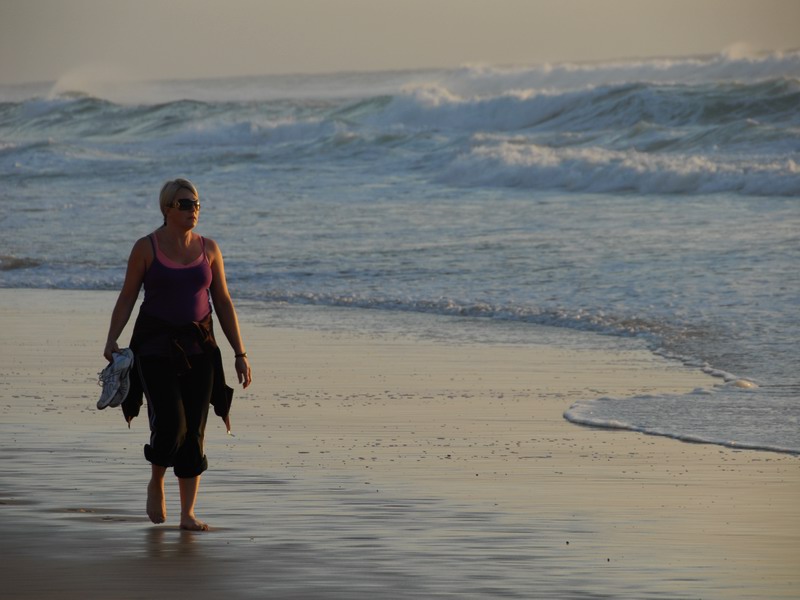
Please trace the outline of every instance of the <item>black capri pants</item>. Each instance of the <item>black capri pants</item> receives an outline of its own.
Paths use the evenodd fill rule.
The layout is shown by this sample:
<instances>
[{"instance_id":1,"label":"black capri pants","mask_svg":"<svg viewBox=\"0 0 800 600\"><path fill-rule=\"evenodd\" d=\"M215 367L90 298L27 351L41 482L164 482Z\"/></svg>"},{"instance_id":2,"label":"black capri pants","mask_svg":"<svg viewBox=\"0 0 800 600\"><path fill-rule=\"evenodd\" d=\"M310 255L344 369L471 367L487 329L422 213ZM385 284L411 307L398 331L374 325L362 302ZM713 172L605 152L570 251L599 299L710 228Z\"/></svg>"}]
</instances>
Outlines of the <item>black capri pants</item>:
<instances>
[{"instance_id":1,"label":"black capri pants","mask_svg":"<svg viewBox=\"0 0 800 600\"><path fill-rule=\"evenodd\" d=\"M151 434L149 443L144 446L144 457L154 465L173 468L175 475L180 478L192 478L198 476L209 467L204 451L204 437L213 383L213 367L211 358L204 353L187 357L192 368L182 374L178 374L171 360L163 357L138 357L140 379L147 401Z\"/></svg>"}]
</instances>

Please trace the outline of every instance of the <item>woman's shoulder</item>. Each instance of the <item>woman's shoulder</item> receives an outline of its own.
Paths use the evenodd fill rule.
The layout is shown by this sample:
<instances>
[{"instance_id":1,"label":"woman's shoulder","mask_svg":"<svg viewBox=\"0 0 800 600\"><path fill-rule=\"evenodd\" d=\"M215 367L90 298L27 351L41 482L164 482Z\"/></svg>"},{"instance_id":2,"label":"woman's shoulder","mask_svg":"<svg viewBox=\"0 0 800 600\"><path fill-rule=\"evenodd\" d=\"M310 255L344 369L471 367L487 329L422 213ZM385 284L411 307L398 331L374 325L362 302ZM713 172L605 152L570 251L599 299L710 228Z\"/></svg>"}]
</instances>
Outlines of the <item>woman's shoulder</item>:
<instances>
[{"instance_id":1,"label":"woman's shoulder","mask_svg":"<svg viewBox=\"0 0 800 600\"><path fill-rule=\"evenodd\" d=\"M205 247L208 253L215 253L219 252L219 247L217 243L211 238L203 236L200 236Z\"/></svg>"},{"instance_id":2,"label":"woman's shoulder","mask_svg":"<svg viewBox=\"0 0 800 600\"><path fill-rule=\"evenodd\" d=\"M133 247L134 251L152 247L151 235L154 234L148 234L136 240Z\"/></svg>"},{"instance_id":3,"label":"woman's shoulder","mask_svg":"<svg viewBox=\"0 0 800 600\"><path fill-rule=\"evenodd\" d=\"M153 242L150 236L155 234L150 234L137 239L132 248L131 254L135 256L139 256L147 259L151 258L154 253Z\"/></svg>"},{"instance_id":4,"label":"woman's shoulder","mask_svg":"<svg viewBox=\"0 0 800 600\"><path fill-rule=\"evenodd\" d=\"M213 239L204 236L200 236L205 254L210 265L214 265L221 256L221 252L217 243Z\"/></svg>"}]
</instances>

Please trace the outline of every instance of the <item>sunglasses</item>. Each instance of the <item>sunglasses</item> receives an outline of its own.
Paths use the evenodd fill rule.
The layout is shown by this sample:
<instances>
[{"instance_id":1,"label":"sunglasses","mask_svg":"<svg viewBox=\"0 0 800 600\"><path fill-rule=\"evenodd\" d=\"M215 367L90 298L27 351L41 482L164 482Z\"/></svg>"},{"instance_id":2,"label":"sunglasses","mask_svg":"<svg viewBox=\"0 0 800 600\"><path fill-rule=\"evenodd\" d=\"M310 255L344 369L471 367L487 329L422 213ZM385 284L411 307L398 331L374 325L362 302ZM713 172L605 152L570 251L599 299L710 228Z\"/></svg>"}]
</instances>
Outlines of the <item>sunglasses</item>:
<instances>
[{"instance_id":1,"label":"sunglasses","mask_svg":"<svg viewBox=\"0 0 800 600\"><path fill-rule=\"evenodd\" d=\"M182 211L188 211L196 209L200 210L200 201L193 199L181 199L173 202L173 208L177 208Z\"/></svg>"}]
</instances>

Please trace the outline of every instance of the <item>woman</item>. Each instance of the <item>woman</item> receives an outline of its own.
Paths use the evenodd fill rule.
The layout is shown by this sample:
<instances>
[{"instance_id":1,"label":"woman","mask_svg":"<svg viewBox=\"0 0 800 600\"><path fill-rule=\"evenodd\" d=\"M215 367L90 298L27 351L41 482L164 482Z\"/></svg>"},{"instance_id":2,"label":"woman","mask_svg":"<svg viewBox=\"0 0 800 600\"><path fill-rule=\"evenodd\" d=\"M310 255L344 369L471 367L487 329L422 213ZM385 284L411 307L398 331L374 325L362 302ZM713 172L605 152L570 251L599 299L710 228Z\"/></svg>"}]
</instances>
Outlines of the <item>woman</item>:
<instances>
[{"instance_id":1,"label":"woman","mask_svg":"<svg viewBox=\"0 0 800 600\"><path fill-rule=\"evenodd\" d=\"M125 280L112 314L104 355L111 362L113 353L119 351L117 340L130 317L142 285L146 291L130 342L139 378L132 377L131 392L122 407L128 421L137 414L141 399L133 390L138 382L147 400L151 432L150 443L145 446L145 456L151 464L152 474L147 490L147 513L153 524L166 521L164 479L167 468L172 467L179 481L181 508L180 528L192 530L207 530L209 526L195 517L194 509L201 473L208 467L202 442L210 403L229 426L228 414L232 390L224 385L220 353L214 339L211 318L211 301L222 329L235 353L235 369L240 383L246 388L251 384L251 372L233 304L226 283L222 253L216 243L193 232L198 222L200 204L196 188L187 179L178 179L164 183L160 195L160 206L164 219L163 226L135 243L129 258Z\"/></svg>"}]
</instances>

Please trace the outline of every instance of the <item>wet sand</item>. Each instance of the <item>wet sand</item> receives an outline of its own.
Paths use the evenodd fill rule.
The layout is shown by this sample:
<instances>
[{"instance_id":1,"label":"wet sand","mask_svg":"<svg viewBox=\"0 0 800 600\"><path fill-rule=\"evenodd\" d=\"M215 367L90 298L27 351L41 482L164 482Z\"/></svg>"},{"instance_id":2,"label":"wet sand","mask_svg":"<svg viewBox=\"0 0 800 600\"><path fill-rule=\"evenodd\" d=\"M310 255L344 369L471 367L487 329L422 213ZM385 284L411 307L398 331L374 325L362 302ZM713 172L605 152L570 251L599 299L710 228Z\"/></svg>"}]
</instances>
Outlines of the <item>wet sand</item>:
<instances>
[{"instance_id":1,"label":"wet sand","mask_svg":"<svg viewBox=\"0 0 800 600\"><path fill-rule=\"evenodd\" d=\"M100 355L115 293L3 289L0 294L3 337L0 349L0 569L5 597L20 598L282 598L797 598L800 592L800 457L690 444L637 434L578 427L561 416L574 401L598 396L687 391L713 385L715 380L643 351L614 352L543 345L499 345L435 342L371 331L317 331L265 325L239 311L257 383L234 397L234 438L226 435L220 419L211 419L206 440L210 469L203 477L196 513L213 527L205 534L178 530L177 483L167 480L168 524L150 525L143 510L149 469L141 454L147 438L147 418L139 417L128 430L118 409L96 410L95 374L103 365ZM225 348L226 366L232 367L231 350Z\"/></svg>"}]
</instances>

